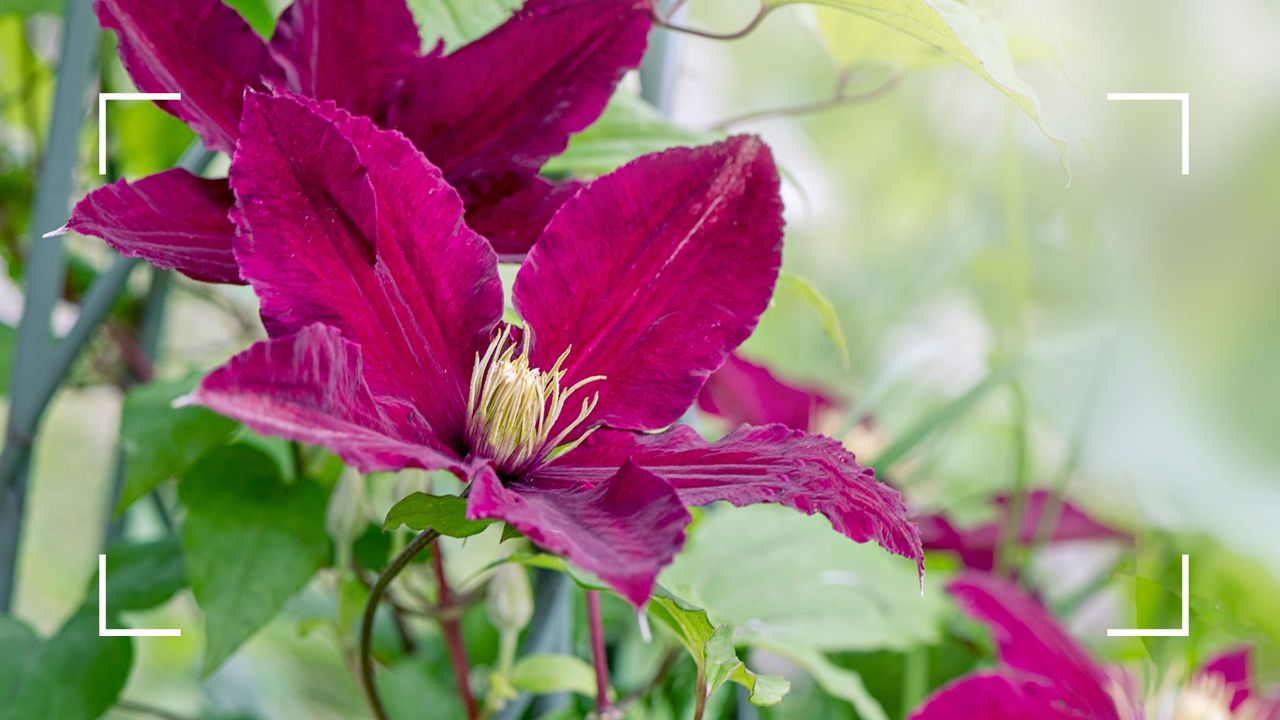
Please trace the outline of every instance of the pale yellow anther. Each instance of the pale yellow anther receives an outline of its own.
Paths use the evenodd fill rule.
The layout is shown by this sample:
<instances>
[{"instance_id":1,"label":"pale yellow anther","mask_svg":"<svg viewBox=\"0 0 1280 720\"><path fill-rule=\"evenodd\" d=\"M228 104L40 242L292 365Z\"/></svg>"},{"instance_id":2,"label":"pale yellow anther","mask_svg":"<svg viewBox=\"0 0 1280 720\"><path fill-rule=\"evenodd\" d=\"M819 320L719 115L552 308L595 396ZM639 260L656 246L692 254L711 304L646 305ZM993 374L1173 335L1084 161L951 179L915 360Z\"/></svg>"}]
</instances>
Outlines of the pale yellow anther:
<instances>
[{"instance_id":1,"label":"pale yellow anther","mask_svg":"<svg viewBox=\"0 0 1280 720\"><path fill-rule=\"evenodd\" d=\"M567 371L561 369L569 354L568 348L550 369L542 370L529 366L529 342L517 353L518 342L511 337L510 329L504 327L482 355L477 353L468 396L468 434L475 452L491 459L505 472L518 474L546 459L557 447L561 446L590 415L598 401L598 393L584 400L578 416L552 437L553 432L570 397L588 384L604 379L602 375L586 378L566 389L561 386ZM587 437L590 429L559 450L566 453Z\"/></svg>"}]
</instances>

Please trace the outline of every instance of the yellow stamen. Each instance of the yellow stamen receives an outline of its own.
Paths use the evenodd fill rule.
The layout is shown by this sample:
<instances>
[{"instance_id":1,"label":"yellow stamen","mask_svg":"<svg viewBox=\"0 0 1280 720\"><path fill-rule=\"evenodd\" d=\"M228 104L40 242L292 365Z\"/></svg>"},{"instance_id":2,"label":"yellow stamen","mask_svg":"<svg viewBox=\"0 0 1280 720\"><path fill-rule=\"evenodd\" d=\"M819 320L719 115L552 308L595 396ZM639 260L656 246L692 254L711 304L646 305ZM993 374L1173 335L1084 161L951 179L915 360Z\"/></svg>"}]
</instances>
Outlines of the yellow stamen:
<instances>
[{"instance_id":1,"label":"yellow stamen","mask_svg":"<svg viewBox=\"0 0 1280 720\"><path fill-rule=\"evenodd\" d=\"M547 371L531 367L529 361L529 342L519 343L512 338L509 327L504 327L482 355L477 353L468 395L468 435L474 451L491 459L506 473L517 474L544 460L588 418L598 403L598 393L583 401L579 415L555 435L551 436L570 397L587 385L605 379L602 375L586 378L565 389L561 385L567 372L562 367L570 354L568 348ZM560 451L565 452L581 443L593 429L589 429Z\"/></svg>"}]
</instances>

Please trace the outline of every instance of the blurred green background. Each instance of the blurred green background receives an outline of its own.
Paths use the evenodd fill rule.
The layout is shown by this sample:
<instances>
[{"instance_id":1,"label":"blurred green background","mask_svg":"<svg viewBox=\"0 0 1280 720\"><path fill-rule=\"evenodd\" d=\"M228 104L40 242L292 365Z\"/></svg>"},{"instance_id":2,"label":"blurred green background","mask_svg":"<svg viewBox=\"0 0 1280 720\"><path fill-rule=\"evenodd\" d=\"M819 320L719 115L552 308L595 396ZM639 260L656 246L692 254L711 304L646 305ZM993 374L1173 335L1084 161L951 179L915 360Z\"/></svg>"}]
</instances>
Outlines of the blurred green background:
<instances>
[{"instance_id":1,"label":"blurred green background","mask_svg":"<svg viewBox=\"0 0 1280 720\"><path fill-rule=\"evenodd\" d=\"M910 452L879 469L924 510L944 510L969 523L989 513L988 496L1022 484L1057 488L1081 507L1137 535L1136 550L1057 548L1033 558L1032 581L1072 609L1066 620L1107 657L1174 668L1228 642L1252 642L1261 652L1262 679L1280 683L1280 378L1280 287L1276 249L1280 215L1280 5L1268 0L1054 1L975 0L963 6L1009 40L1018 74L1039 97L1040 125L979 74L876 22L806 5L780 7L746 37L729 42L668 33L675 70L667 109L678 131L655 118L652 144L692 141L723 129L761 133L786 173L786 273L809 281L834 307L834 317L796 283L786 283L743 353L793 380L830 387L850 405L826 430L845 436L867 417L874 429L845 439L868 460L907 437ZM840 541L822 523L764 510L710 512L691 536L689 551L662 581L736 626L757 670L791 676L794 691L769 717L843 717L872 701L898 717L908 699L973 663L951 640L965 632L940 591L951 559L931 556L923 599L907 563ZM106 336L97 341L53 406L40 437L28 506L15 613L45 635L78 606L96 566L121 407L120 358ZM136 620L150 627L183 626L183 639L142 641L126 695L178 708L212 707L267 718L359 718L364 706L336 642L306 619L331 612L323 578L213 676L199 681L202 640L188 594ZM0 241L9 270L0 298L4 381L22 295L19 284L34 170L44 149L59 28L58 15L0 0ZM249 291L180 282L169 307L159 376L171 379L210 368L258 333ZM186 127L147 104L116 104L110 115L112 171L129 178L168 167L192 138ZM1166 594L1177 589L1176 557L1191 554L1193 638L1182 642L1106 641L1105 628L1167 621ZM553 169L602 171L639 147L637 128L605 119L595 145L581 145ZM622 680L640 685L662 654L638 640L634 619L620 603L607 607ZM691 0L678 18L685 25L730 32L747 24L757 8L751 0ZM447 668L437 659L395 670L420 708L450 702ZM1181 176L1178 104L1107 102L1116 91L1191 93L1191 174ZM460 580L499 552L488 534L453 547ZM131 89L108 40L102 51L101 83L113 90ZM81 184L97 183L94 120L87 106ZM794 110L828 99L843 77L850 93L873 96L798 115ZM98 242L76 240L71 250L90 271L110 257ZM280 8L242 0L236 3L261 32ZM468 636L482 665L495 640L477 616ZM439 0L417 0L425 23L450 23ZM431 26L454 42L476 31L461 24ZM932 659L914 691L908 678L923 654ZM1099 576L1105 585L1084 602L1070 602ZM392 478L373 478L371 493L389 497ZM57 314L64 326L75 313L73 292ZM131 534L154 532L145 515L132 520ZM665 717L665 710L640 703L637 717ZM720 692L721 713L732 718L733 693ZM1070 172L1050 136L1066 142Z\"/></svg>"}]
</instances>

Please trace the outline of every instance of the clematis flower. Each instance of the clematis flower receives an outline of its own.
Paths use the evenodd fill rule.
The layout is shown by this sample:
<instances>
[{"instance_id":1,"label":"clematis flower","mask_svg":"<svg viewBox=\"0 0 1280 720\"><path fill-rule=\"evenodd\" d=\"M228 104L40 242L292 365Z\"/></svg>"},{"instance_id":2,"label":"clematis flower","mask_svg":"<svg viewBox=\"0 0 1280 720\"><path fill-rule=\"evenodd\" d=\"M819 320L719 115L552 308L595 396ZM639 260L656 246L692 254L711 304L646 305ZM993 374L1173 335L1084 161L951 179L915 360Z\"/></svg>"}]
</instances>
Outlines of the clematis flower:
<instances>
[{"instance_id":1,"label":"clematis flower","mask_svg":"<svg viewBox=\"0 0 1280 720\"><path fill-rule=\"evenodd\" d=\"M1248 649L1235 649L1214 658L1195 673L1183 688L1166 687L1157 697L1145 703L1136 694L1133 680L1117 669L1106 668L1091 657L1037 600L1012 583L990 575L973 573L954 580L947 588L965 612L991 628L1000 660L996 669L979 671L959 679L939 690L911 715L912 720L1138 720L1280 720L1280 700L1262 697L1251 684Z\"/></svg>"},{"instance_id":2,"label":"clematis flower","mask_svg":"<svg viewBox=\"0 0 1280 720\"><path fill-rule=\"evenodd\" d=\"M821 412L839 405L831 393L819 388L800 385L781 379L767 367L749 361L734 353L721 368L711 375L698 397L698 406L703 411L723 418L734 424L743 423L759 424L778 423L802 430L816 430ZM917 514L912 518L919 528L925 549L955 552L967 568L989 572L994 569L996 552L1009 510L1009 496L998 495L990 498L997 516L991 521L967 528L957 527L946 513ZM1053 529L1045 534L1045 542L1049 544L1082 540L1130 540L1130 534L1097 521L1081 508L1069 502L1063 502ZM1037 489L1027 494L1019 541L1028 545L1036 539L1051 495L1047 490Z\"/></svg>"},{"instance_id":3,"label":"clematis flower","mask_svg":"<svg viewBox=\"0 0 1280 720\"><path fill-rule=\"evenodd\" d=\"M781 379L766 366L754 363L735 353L730 355L726 363L709 377L698 397L698 406L702 411L724 418L732 424L756 424L779 423L801 430L815 429L822 413L841 404L832 395L818 388L802 387Z\"/></svg>"},{"instance_id":4,"label":"clematis flower","mask_svg":"<svg viewBox=\"0 0 1280 720\"><path fill-rule=\"evenodd\" d=\"M990 521L966 528L958 528L945 513L918 514L913 518L920 529L925 549L955 552L965 566L971 569L989 572L995 568L995 556L1010 510L1010 498L1006 495L998 495L991 498L997 516ZM1057 520L1051 531L1045 533L1045 543L1058 543L1085 540L1131 540L1130 534L1097 521L1081 508L1069 502L1063 502L1057 514ZM1018 536L1019 542L1027 546L1035 541L1041 531L1041 523L1052 497L1050 491L1038 489L1027 493Z\"/></svg>"},{"instance_id":5,"label":"clematis flower","mask_svg":"<svg viewBox=\"0 0 1280 720\"><path fill-rule=\"evenodd\" d=\"M639 64L651 24L647 0L530 0L510 20L482 38L446 55L442 45L422 55L420 36L404 0L297 0L282 13L271 41L263 41L234 10L217 0L94 0L101 26L117 32L122 62L142 92L181 92L181 101L158 104L191 126L210 150L235 151L245 92L283 88L367 116L379 125L400 130L439 167L465 200L469 224L486 236L505 257L521 258L555 210L577 190L578 183L551 184L537 175L543 163L564 149L570 135L586 127L600 114L622 75ZM75 208L66 229L105 239L117 252L182 272L199 281L243 283L233 250L234 225L228 216L235 199L225 180L202 179L180 168L130 182L121 181L88 194Z\"/></svg>"},{"instance_id":6,"label":"clematis flower","mask_svg":"<svg viewBox=\"0 0 1280 720\"><path fill-rule=\"evenodd\" d=\"M246 100L229 181L237 199L235 253L241 271L258 296L268 337L209 375L189 398L263 432L330 448L363 472L414 467L451 471L469 484L468 516L504 520L541 546L597 574L637 606L648 598L656 575L683 543L689 504L775 502L828 517L836 529L856 541L874 541L921 564L919 539L898 493L879 482L835 441L781 426L743 427L711 445L685 426L669 427L691 406L705 378L750 334L771 295L781 260L782 222L778 175L768 148L751 136L643 157L583 188L557 212L516 275L512 297L524 327L503 323L503 289L493 248L464 223L462 201L443 176L405 137L333 106L298 96L251 93Z\"/></svg>"}]
</instances>

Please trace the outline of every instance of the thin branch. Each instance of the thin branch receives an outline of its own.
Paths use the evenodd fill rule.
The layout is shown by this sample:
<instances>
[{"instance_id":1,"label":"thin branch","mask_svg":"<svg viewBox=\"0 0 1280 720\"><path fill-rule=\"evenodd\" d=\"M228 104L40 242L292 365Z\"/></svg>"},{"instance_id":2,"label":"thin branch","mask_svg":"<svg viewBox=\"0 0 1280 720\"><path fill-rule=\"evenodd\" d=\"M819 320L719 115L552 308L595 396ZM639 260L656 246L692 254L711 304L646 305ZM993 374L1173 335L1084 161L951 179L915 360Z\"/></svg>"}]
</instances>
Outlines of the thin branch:
<instances>
[{"instance_id":1,"label":"thin branch","mask_svg":"<svg viewBox=\"0 0 1280 720\"><path fill-rule=\"evenodd\" d=\"M740 30L727 33L720 33L676 24L670 21L670 13L666 18L659 14L656 9L651 9L651 15L655 25L672 31L713 40L734 40L742 38L754 31L777 6L769 6L762 3L756 15Z\"/></svg>"},{"instance_id":2,"label":"thin branch","mask_svg":"<svg viewBox=\"0 0 1280 720\"><path fill-rule=\"evenodd\" d=\"M469 684L470 673L468 656L462 634L459 618L442 614L439 620L454 671L459 694L464 706L468 720L477 720L479 716L479 709ZM445 573L442 549L438 544L433 548L432 565L438 588L438 602L441 607L451 605L455 601Z\"/></svg>"},{"instance_id":3,"label":"thin branch","mask_svg":"<svg viewBox=\"0 0 1280 720\"><path fill-rule=\"evenodd\" d=\"M724 130L732 126L747 122L776 117L792 117L816 113L842 106L872 102L888 94L900 85L904 76L900 69L895 69L883 82L871 89L860 93L849 93L854 75L853 68L848 68L838 76L835 88L831 96L824 100L751 112L719 121L710 127L711 130Z\"/></svg>"},{"instance_id":4,"label":"thin branch","mask_svg":"<svg viewBox=\"0 0 1280 720\"><path fill-rule=\"evenodd\" d=\"M362 618L359 648L359 661L360 679L372 712L376 720L389 720L384 705L376 687L372 653L372 632L377 609L390 584L408 565L417 555L432 545L440 536L439 532L429 528L418 535L395 557L391 563L381 574L371 589Z\"/></svg>"},{"instance_id":5,"label":"thin branch","mask_svg":"<svg viewBox=\"0 0 1280 720\"><path fill-rule=\"evenodd\" d=\"M599 592L595 591L586 591L586 601L596 680L596 712L598 717L604 719L613 717L609 699L610 682Z\"/></svg>"}]
</instances>

